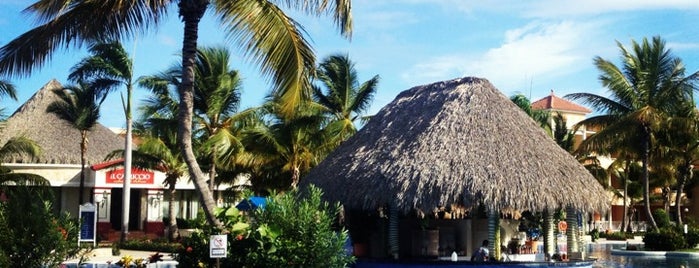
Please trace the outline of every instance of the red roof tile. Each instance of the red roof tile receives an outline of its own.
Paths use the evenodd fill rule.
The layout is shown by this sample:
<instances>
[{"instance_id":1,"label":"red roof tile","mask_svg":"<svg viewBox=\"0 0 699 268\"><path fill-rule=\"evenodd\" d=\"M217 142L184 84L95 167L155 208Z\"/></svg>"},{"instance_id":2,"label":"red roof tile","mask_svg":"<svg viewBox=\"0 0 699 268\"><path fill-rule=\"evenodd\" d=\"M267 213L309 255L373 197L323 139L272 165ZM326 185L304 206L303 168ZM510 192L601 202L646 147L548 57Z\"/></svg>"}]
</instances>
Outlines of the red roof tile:
<instances>
[{"instance_id":1,"label":"red roof tile","mask_svg":"<svg viewBox=\"0 0 699 268\"><path fill-rule=\"evenodd\" d=\"M123 165L124 159L122 158L118 158L120 159L116 159L108 161L95 164L90 166L92 170L96 170L95 171L119 165Z\"/></svg>"},{"instance_id":2,"label":"red roof tile","mask_svg":"<svg viewBox=\"0 0 699 268\"><path fill-rule=\"evenodd\" d=\"M555 96L552 89L551 94L548 96L536 101L531 104L531 108L534 110L553 110L574 112L583 113L589 113L593 111L585 107L559 97Z\"/></svg>"}]
</instances>

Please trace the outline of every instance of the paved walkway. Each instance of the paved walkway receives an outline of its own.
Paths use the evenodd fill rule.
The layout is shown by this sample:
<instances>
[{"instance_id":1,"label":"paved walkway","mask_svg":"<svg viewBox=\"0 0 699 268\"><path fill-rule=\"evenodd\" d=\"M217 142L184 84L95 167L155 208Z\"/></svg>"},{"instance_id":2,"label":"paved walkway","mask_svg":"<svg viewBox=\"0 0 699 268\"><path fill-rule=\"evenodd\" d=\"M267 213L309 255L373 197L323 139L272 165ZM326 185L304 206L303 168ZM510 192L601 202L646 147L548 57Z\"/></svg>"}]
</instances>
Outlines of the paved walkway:
<instances>
[{"instance_id":1,"label":"paved walkway","mask_svg":"<svg viewBox=\"0 0 699 268\"><path fill-rule=\"evenodd\" d=\"M130 250L120 249L121 254L117 256L113 256L110 248L96 248L84 255L83 263L92 264L105 264L118 262L122 257L129 256L135 260L140 258L147 261L149 257L156 253L155 251L146 251ZM149 265L149 267L175 267L176 263L170 253L161 253L163 261L158 263L161 265ZM76 265L81 261L79 257L63 262L69 267ZM90 265L94 267L102 267L102 265Z\"/></svg>"}]
</instances>

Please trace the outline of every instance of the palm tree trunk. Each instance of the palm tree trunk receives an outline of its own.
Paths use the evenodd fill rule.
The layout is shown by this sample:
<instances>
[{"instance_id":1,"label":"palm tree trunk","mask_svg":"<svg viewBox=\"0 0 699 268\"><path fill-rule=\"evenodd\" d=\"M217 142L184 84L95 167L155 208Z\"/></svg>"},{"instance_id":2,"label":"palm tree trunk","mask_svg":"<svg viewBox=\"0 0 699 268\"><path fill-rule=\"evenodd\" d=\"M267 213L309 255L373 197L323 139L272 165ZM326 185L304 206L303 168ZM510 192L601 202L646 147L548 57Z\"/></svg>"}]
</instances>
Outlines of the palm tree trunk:
<instances>
[{"instance_id":1,"label":"palm tree trunk","mask_svg":"<svg viewBox=\"0 0 699 268\"><path fill-rule=\"evenodd\" d=\"M211 165L209 169L209 190L212 191L212 195L213 194L215 187L216 168L215 160L213 156L211 160L212 161ZM214 154L215 156L215 151Z\"/></svg>"},{"instance_id":2,"label":"palm tree trunk","mask_svg":"<svg viewBox=\"0 0 699 268\"><path fill-rule=\"evenodd\" d=\"M169 192L170 194L168 208L168 218L169 216L168 228L169 232L168 233L168 239L170 242L174 242L176 237L175 236L176 233L178 233L178 229L176 220L175 205L175 194L176 190L175 188L175 184L170 184L169 187Z\"/></svg>"},{"instance_id":3,"label":"palm tree trunk","mask_svg":"<svg viewBox=\"0 0 699 268\"><path fill-rule=\"evenodd\" d=\"M87 134L87 130L81 130L81 141L80 145L81 151L81 169L80 173L79 194L79 205L82 205L84 201L84 192L85 172L85 168L87 160L86 158L88 142ZM92 197L89 199L92 200Z\"/></svg>"},{"instance_id":4,"label":"palm tree trunk","mask_svg":"<svg viewBox=\"0 0 699 268\"><path fill-rule=\"evenodd\" d=\"M682 216L682 211L681 198L685 184L688 179L692 177L693 173L693 168L691 164L691 160L685 162L685 166L681 168L682 174L678 183L677 187L675 200L676 208L676 215L678 226L683 225Z\"/></svg>"},{"instance_id":5,"label":"palm tree trunk","mask_svg":"<svg viewBox=\"0 0 699 268\"><path fill-rule=\"evenodd\" d=\"M649 185L649 171L648 166L650 151L650 133L647 126L645 127L643 143L643 157L642 161L643 169L643 188L644 202L645 210L648 221L651 225L651 226L655 231L659 230L655 221L652 215L650 204L649 193L650 192Z\"/></svg>"},{"instance_id":6,"label":"palm tree trunk","mask_svg":"<svg viewBox=\"0 0 699 268\"><path fill-rule=\"evenodd\" d=\"M624 168L624 175L622 176L624 187L624 198L623 203L624 209L622 221L622 226L621 230L626 231L630 233L632 232L631 224L631 220L629 219L627 224L628 210L628 206L627 202L628 198L628 182L630 167L630 158L627 157L627 159Z\"/></svg>"},{"instance_id":7,"label":"palm tree trunk","mask_svg":"<svg viewBox=\"0 0 699 268\"><path fill-rule=\"evenodd\" d=\"M206 183L207 179L196 160L193 150L192 143L193 94L194 68L194 64L196 56L198 33L198 25L207 8L210 3L208 0L180 0L179 5L179 13L184 23L184 30L182 54L182 79L181 84L178 88L178 93L180 98L178 120L178 141L182 146L181 150L185 161L188 166L190 176L194 184L200 195L203 210L209 223L218 227L222 227L221 222L217 220L214 214L215 202L213 196Z\"/></svg>"},{"instance_id":8,"label":"palm tree trunk","mask_svg":"<svg viewBox=\"0 0 699 268\"><path fill-rule=\"evenodd\" d=\"M126 133L124 151L124 174L123 178L122 213L122 221L120 241L123 243L127 240L129 225L130 203L130 187L132 160L132 129L131 106L131 94L132 90L130 84L127 88L127 103L125 108L126 126Z\"/></svg>"}]
</instances>

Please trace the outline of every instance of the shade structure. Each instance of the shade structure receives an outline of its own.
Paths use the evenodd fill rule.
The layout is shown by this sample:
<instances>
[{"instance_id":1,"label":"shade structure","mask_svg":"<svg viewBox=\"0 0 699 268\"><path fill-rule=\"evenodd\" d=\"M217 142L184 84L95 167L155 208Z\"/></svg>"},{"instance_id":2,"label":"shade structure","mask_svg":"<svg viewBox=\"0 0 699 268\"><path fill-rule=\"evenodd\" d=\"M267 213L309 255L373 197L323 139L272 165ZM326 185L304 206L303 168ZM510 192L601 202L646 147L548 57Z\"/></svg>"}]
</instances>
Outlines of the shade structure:
<instances>
[{"instance_id":1,"label":"shade structure","mask_svg":"<svg viewBox=\"0 0 699 268\"><path fill-rule=\"evenodd\" d=\"M301 188L313 184L322 189L329 200L341 202L346 208L371 210L384 205L394 206L404 214L416 208L430 212L436 207L454 204L469 206L482 204L491 210L510 209L539 211L570 206L584 211L606 210L608 199L604 189L576 159L560 147L527 115L485 79L465 77L412 88L401 93L390 103L381 109L359 132L342 144L300 181Z\"/></svg>"},{"instance_id":2,"label":"shade structure","mask_svg":"<svg viewBox=\"0 0 699 268\"><path fill-rule=\"evenodd\" d=\"M248 211L253 210L259 208L264 208L266 205L266 197L253 196L240 201L236 206L237 210Z\"/></svg>"}]
</instances>

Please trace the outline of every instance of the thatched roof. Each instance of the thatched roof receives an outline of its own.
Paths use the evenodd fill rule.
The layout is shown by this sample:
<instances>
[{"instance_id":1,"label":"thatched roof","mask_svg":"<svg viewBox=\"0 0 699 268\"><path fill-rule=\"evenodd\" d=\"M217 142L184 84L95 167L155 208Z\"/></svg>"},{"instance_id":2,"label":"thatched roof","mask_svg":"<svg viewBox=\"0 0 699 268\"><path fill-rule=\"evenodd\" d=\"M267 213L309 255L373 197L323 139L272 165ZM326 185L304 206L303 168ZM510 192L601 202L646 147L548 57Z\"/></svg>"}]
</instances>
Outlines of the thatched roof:
<instances>
[{"instance_id":1,"label":"thatched roof","mask_svg":"<svg viewBox=\"0 0 699 268\"><path fill-rule=\"evenodd\" d=\"M415 208L430 211L437 207L451 204L476 205L481 203L490 209L510 209L539 211L571 205L587 211L607 209L607 196L604 189L576 159L556 144L537 124L485 79L467 77L412 88L399 94L395 100L380 110L358 133L342 144L302 180L301 187L314 184L324 190L327 199L341 202L349 209L373 209L383 205L394 205L405 214Z\"/></svg>"},{"instance_id":2,"label":"thatched roof","mask_svg":"<svg viewBox=\"0 0 699 268\"><path fill-rule=\"evenodd\" d=\"M0 143L4 144L9 138L22 135L37 142L42 147L42 154L37 161L32 159L15 157L8 159L2 159L2 162L41 163L58 164L80 164L80 132L69 124L55 115L46 111L49 104L59 99L52 90L63 86L57 81L52 79L38 91L31 98L15 111L0 130ZM124 149L124 140L107 128L98 123L88 134L87 159L89 163L103 162L106 155L116 149Z\"/></svg>"}]
</instances>

